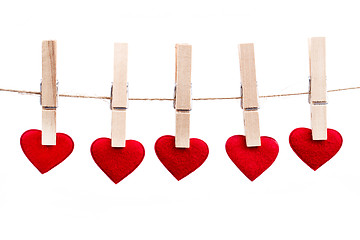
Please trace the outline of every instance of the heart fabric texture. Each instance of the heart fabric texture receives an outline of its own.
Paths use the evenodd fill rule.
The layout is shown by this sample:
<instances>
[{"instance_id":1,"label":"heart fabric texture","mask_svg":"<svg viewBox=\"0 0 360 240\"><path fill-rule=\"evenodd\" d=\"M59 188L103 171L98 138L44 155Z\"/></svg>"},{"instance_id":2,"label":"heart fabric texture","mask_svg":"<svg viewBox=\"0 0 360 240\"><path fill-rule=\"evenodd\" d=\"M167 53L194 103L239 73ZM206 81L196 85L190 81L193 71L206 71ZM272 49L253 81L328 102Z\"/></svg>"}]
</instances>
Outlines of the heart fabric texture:
<instances>
[{"instance_id":1,"label":"heart fabric texture","mask_svg":"<svg viewBox=\"0 0 360 240\"><path fill-rule=\"evenodd\" d=\"M104 173L116 184L118 183L130 174L139 166L143 159L145 154L145 150L143 146L140 142L133 140L126 140L125 147L119 148L113 148L111 145L111 139L107 138L99 138L92 143L91 148L91 154L95 162Z\"/></svg>"},{"instance_id":2,"label":"heart fabric texture","mask_svg":"<svg viewBox=\"0 0 360 240\"><path fill-rule=\"evenodd\" d=\"M72 139L67 135L63 133L56 133L56 145L50 146L42 145L41 141L42 137L42 132L39 130L33 129L27 131L23 133L20 139L20 144L23 151L26 156L35 167L43 174L47 172L65 160L72 152L74 147L74 143Z\"/></svg>"},{"instance_id":3,"label":"heart fabric texture","mask_svg":"<svg viewBox=\"0 0 360 240\"><path fill-rule=\"evenodd\" d=\"M307 128L297 128L290 133L289 139L290 145L293 150L302 161L315 171L332 158L340 149L342 145L343 140L341 134L335 130L331 129L327 129L327 140L312 140L312 130Z\"/></svg>"},{"instance_id":4,"label":"heart fabric texture","mask_svg":"<svg viewBox=\"0 0 360 240\"><path fill-rule=\"evenodd\" d=\"M245 136L241 135L236 135L229 138L226 143L225 147L227 153L229 157L233 162L247 178L253 181L272 165L276 158L278 154L279 150L279 146L276 140L270 137L262 136L261 139L261 146L255 147L247 147L246 142Z\"/></svg>"},{"instance_id":5,"label":"heart fabric texture","mask_svg":"<svg viewBox=\"0 0 360 240\"><path fill-rule=\"evenodd\" d=\"M166 135L161 137L156 141L155 146L155 151L157 156L161 162L165 167L178 181L182 179L187 176L198 168L204 163L207 158L209 153L209 149L206 143L200 139L194 138L190 138L190 148L175 148L175 136Z\"/></svg>"}]
</instances>

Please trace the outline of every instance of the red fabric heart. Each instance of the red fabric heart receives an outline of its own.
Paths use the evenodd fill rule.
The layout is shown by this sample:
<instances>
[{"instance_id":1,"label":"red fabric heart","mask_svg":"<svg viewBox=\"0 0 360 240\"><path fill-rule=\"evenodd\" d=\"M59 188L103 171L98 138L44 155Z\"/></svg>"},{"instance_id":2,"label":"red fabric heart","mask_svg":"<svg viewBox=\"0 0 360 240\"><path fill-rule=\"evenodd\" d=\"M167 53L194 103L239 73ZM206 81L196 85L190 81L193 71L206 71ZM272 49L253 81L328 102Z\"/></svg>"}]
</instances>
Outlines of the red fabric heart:
<instances>
[{"instance_id":1,"label":"red fabric heart","mask_svg":"<svg viewBox=\"0 0 360 240\"><path fill-rule=\"evenodd\" d=\"M253 181L272 165L276 158L278 154L279 148L278 144L275 139L269 137L263 136L261 138L261 146L257 147L246 147L246 141L245 136L241 135L236 135L229 138L226 143L225 147L227 153L229 157L245 176L252 181Z\"/></svg>"},{"instance_id":2,"label":"red fabric heart","mask_svg":"<svg viewBox=\"0 0 360 240\"><path fill-rule=\"evenodd\" d=\"M23 151L26 156L35 167L43 174L47 172L59 164L67 158L72 152L74 147L74 143L72 139L67 135L63 133L56 133L56 145L52 146L46 146L41 144L42 132L39 130L33 129L27 131L23 133L20 139L20 144Z\"/></svg>"},{"instance_id":3,"label":"red fabric heart","mask_svg":"<svg viewBox=\"0 0 360 240\"><path fill-rule=\"evenodd\" d=\"M289 139L290 145L293 150L302 161L315 171L324 164L332 158L340 149L342 145L343 140L341 134L335 130L331 129L327 129L327 140L312 140L312 130L307 128L297 128L290 133Z\"/></svg>"},{"instance_id":4,"label":"red fabric heart","mask_svg":"<svg viewBox=\"0 0 360 240\"><path fill-rule=\"evenodd\" d=\"M161 137L156 141L155 146L155 151L157 156L162 163L167 169L178 181L185 177L194 171L202 165L207 158L209 151L207 144L203 141L199 139L195 138L190 139L190 148L175 148L175 136L166 135Z\"/></svg>"},{"instance_id":5,"label":"red fabric heart","mask_svg":"<svg viewBox=\"0 0 360 240\"><path fill-rule=\"evenodd\" d=\"M95 162L104 173L116 184L118 183L130 174L139 166L143 159L145 154L145 150L143 146L140 142L133 140L126 140L126 144L125 147L119 148L113 148L111 145L111 139L107 138L99 138L92 143L91 148L91 154Z\"/></svg>"}]
</instances>

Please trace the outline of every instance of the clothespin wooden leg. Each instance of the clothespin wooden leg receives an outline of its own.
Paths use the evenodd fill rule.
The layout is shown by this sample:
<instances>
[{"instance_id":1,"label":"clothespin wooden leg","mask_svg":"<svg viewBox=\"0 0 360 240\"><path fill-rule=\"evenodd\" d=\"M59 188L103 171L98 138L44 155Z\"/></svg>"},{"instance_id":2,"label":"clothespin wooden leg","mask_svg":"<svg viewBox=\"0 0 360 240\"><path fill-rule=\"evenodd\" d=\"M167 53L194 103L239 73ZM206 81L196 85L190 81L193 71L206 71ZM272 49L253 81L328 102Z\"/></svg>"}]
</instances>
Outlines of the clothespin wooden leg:
<instances>
[{"instance_id":1,"label":"clothespin wooden leg","mask_svg":"<svg viewBox=\"0 0 360 240\"><path fill-rule=\"evenodd\" d=\"M244 122L245 133L246 143L247 147L254 147L261 146L260 135L259 116L258 110L253 110L255 111L245 111L243 112Z\"/></svg>"},{"instance_id":2,"label":"clothespin wooden leg","mask_svg":"<svg viewBox=\"0 0 360 240\"><path fill-rule=\"evenodd\" d=\"M42 113L42 145L56 145L56 110L44 110L43 108Z\"/></svg>"},{"instance_id":3,"label":"clothespin wooden leg","mask_svg":"<svg viewBox=\"0 0 360 240\"><path fill-rule=\"evenodd\" d=\"M56 118L57 96L56 71L56 41L43 41L42 46L42 77L41 94L42 116L42 145L56 145Z\"/></svg>"},{"instance_id":4,"label":"clothespin wooden leg","mask_svg":"<svg viewBox=\"0 0 360 240\"><path fill-rule=\"evenodd\" d=\"M128 53L128 43L114 43L114 80L112 88L112 96L111 105L112 113L111 136L111 143L112 147L125 147L126 141L126 111L128 102L127 85L127 75Z\"/></svg>"},{"instance_id":5,"label":"clothespin wooden leg","mask_svg":"<svg viewBox=\"0 0 360 240\"><path fill-rule=\"evenodd\" d=\"M190 113L188 112L184 112L176 111L176 131L175 146L178 148L189 148L190 146L190 140L189 142L190 136Z\"/></svg>"},{"instance_id":6,"label":"clothespin wooden leg","mask_svg":"<svg viewBox=\"0 0 360 240\"><path fill-rule=\"evenodd\" d=\"M176 75L175 80L176 84L175 101L174 106L176 110L176 123L175 146L177 148L190 148L190 123L191 97L191 68L192 46L187 44L176 44Z\"/></svg>"},{"instance_id":7,"label":"clothespin wooden leg","mask_svg":"<svg viewBox=\"0 0 360 240\"><path fill-rule=\"evenodd\" d=\"M111 137L111 143L112 147L125 147L126 139L126 110L112 110L112 114Z\"/></svg>"},{"instance_id":8,"label":"clothespin wooden leg","mask_svg":"<svg viewBox=\"0 0 360 240\"><path fill-rule=\"evenodd\" d=\"M327 140L327 110L326 112L327 104L326 75L326 56L325 37L315 37L310 39L309 40L309 49L310 71L310 94L309 98L311 107L311 116L312 138L314 140Z\"/></svg>"},{"instance_id":9,"label":"clothespin wooden leg","mask_svg":"<svg viewBox=\"0 0 360 240\"><path fill-rule=\"evenodd\" d=\"M242 94L241 105L244 111L243 111L245 134L247 147L254 147L261 146L260 130L259 123L258 102L258 98L255 67L254 46L252 43L247 44L242 44L238 45L240 66L241 78L241 88Z\"/></svg>"},{"instance_id":10,"label":"clothespin wooden leg","mask_svg":"<svg viewBox=\"0 0 360 240\"><path fill-rule=\"evenodd\" d=\"M325 105L317 105L311 104L311 119L312 135L312 139L315 140L326 140L327 138L327 106Z\"/></svg>"}]
</instances>

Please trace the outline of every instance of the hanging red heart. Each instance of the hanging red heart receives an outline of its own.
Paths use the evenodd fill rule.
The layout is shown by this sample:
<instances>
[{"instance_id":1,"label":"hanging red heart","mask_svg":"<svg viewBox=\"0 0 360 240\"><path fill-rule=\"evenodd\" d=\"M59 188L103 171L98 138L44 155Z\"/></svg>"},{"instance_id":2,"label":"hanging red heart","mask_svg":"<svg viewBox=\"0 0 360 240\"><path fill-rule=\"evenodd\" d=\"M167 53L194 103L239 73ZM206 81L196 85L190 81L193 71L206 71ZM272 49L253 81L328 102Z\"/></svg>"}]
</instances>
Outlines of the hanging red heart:
<instances>
[{"instance_id":1,"label":"hanging red heart","mask_svg":"<svg viewBox=\"0 0 360 240\"><path fill-rule=\"evenodd\" d=\"M157 156L162 163L167 169L178 181L187 176L201 166L207 158L209 151L207 144L203 141L199 139L195 138L190 139L190 148L175 148L175 136L166 135L161 137L156 141L155 146L155 151Z\"/></svg>"},{"instance_id":2,"label":"hanging red heart","mask_svg":"<svg viewBox=\"0 0 360 240\"><path fill-rule=\"evenodd\" d=\"M315 171L332 158L340 149L342 145L343 140L341 134L335 130L331 129L327 129L327 140L312 140L312 130L307 128L297 128L290 133L289 139L290 145L293 150L302 161Z\"/></svg>"},{"instance_id":3,"label":"hanging red heart","mask_svg":"<svg viewBox=\"0 0 360 240\"><path fill-rule=\"evenodd\" d=\"M56 133L56 145L50 146L42 145L41 140L42 131L34 129L27 131L23 133L20 139L21 148L26 156L35 167L43 174L47 172L59 164L63 161L72 153L74 146L73 140L67 135L63 133Z\"/></svg>"},{"instance_id":4,"label":"hanging red heart","mask_svg":"<svg viewBox=\"0 0 360 240\"><path fill-rule=\"evenodd\" d=\"M275 139L269 137L263 136L261 138L261 146L255 147L247 147L246 142L245 136L241 135L236 135L229 138L226 143L225 147L227 153L229 157L245 176L252 181L253 181L272 165L276 158L278 154L279 148L278 144Z\"/></svg>"},{"instance_id":5,"label":"hanging red heart","mask_svg":"<svg viewBox=\"0 0 360 240\"><path fill-rule=\"evenodd\" d=\"M111 145L111 139L107 138L99 138L92 143L91 148L91 154L95 162L104 173L116 184L118 183L130 174L139 166L143 159L145 154L145 150L143 146L140 142L133 140L126 140L125 147L117 148L113 148Z\"/></svg>"}]
</instances>

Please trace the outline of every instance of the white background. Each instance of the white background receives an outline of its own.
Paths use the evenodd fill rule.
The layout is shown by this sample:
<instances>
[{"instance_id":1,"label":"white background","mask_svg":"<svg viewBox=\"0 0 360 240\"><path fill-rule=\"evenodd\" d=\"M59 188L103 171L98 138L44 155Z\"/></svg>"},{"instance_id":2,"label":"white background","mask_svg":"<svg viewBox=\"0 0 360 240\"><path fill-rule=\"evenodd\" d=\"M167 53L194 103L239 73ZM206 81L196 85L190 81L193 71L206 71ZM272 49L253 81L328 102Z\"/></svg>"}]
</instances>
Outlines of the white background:
<instances>
[{"instance_id":1,"label":"white background","mask_svg":"<svg viewBox=\"0 0 360 240\"><path fill-rule=\"evenodd\" d=\"M39 97L0 92L1 123L0 128L0 239L175 239L359 239L360 190L359 186L358 113L359 90L329 93L328 126L339 131L344 139L343 147L333 159L314 173L292 151L288 143L288 136L295 127L310 127L310 114L306 96L261 99L260 122L262 135L274 137L280 145L280 152L274 164L254 182L250 182L235 166L227 156L224 145L228 137L243 133L242 111L238 100L193 102L191 117L191 136L207 141L210 151L208 159L197 171L179 182L164 168L155 155L153 147L157 138L166 134L174 134L175 122L172 102L130 102L127 121L127 137L141 142L147 151L144 161L133 173L117 185L113 184L92 160L89 149L92 142L99 137L110 137L110 113L108 101L59 98L57 131L69 134L75 142L75 150L62 164L42 176L22 153L19 142L20 135L28 129L41 128L41 111ZM240 95L240 80L237 43L255 42L255 48L258 88L260 95L308 91L308 36L327 36L327 68L328 90L360 85L359 60L360 51L358 25L360 18L356 1L322 1L310 0L296 1L196 1L192 0L174 1L146 0L118 1L33 1L1 1L0 6L0 88L8 88L38 91L41 74L41 41L51 39L58 40L58 76L60 93L109 96L113 73L113 42L129 42L129 70L128 74L130 97L173 97L175 44L186 42L193 45L192 83L193 97L231 97Z\"/></svg>"}]
</instances>

